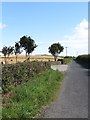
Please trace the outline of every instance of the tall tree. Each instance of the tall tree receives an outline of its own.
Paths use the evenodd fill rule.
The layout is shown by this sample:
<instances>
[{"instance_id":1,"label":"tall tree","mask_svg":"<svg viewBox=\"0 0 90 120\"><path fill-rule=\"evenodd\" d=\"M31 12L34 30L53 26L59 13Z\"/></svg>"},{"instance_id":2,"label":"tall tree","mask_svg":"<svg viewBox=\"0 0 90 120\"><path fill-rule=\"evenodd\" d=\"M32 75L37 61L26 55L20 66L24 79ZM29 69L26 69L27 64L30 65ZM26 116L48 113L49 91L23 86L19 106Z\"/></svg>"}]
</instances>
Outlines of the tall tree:
<instances>
[{"instance_id":1,"label":"tall tree","mask_svg":"<svg viewBox=\"0 0 90 120\"><path fill-rule=\"evenodd\" d=\"M35 41L29 36L30 37L24 36L21 38L20 39L20 46L23 47L26 52L26 58L28 55L28 59L30 59L30 55L34 50L37 46L35 43Z\"/></svg>"},{"instance_id":2,"label":"tall tree","mask_svg":"<svg viewBox=\"0 0 90 120\"><path fill-rule=\"evenodd\" d=\"M21 47L26 51L26 57L27 57L27 53L26 48L27 50L27 43L28 39L27 36L22 36L24 37L21 37L19 42Z\"/></svg>"},{"instance_id":3,"label":"tall tree","mask_svg":"<svg viewBox=\"0 0 90 120\"><path fill-rule=\"evenodd\" d=\"M8 47L6 46L2 48L2 53L4 56L5 60L5 64L6 64L6 60L7 52Z\"/></svg>"},{"instance_id":4,"label":"tall tree","mask_svg":"<svg viewBox=\"0 0 90 120\"><path fill-rule=\"evenodd\" d=\"M16 64L17 62L18 53L19 55L21 53L20 48L21 48L19 42L15 42L15 47L14 52L16 56Z\"/></svg>"},{"instance_id":5,"label":"tall tree","mask_svg":"<svg viewBox=\"0 0 90 120\"><path fill-rule=\"evenodd\" d=\"M4 55L5 59L5 65L7 61L6 60L7 55L9 59L10 54L13 54L14 47L9 46L9 47L6 46L2 48L2 54Z\"/></svg>"},{"instance_id":6,"label":"tall tree","mask_svg":"<svg viewBox=\"0 0 90 120\"><path fill-rule=\"evenodd\" d=\"M54 56L55 62L59 53L60 54L63 50L64 49L63 46L62 47L60 43L54 43L47 49L49 49L49 53L50 53Z\"/></svg>"},{"instance_id":7,"label":"tall tree","mask_svg":"<svg viewBox=\"0 0 90 120\"><path fill-rule=\"evenodd\" d=\"M14 49L15 48L10 46L7 48L7 53L9 59L10 54L13 54Z\"/></svg>"}]
</instances>

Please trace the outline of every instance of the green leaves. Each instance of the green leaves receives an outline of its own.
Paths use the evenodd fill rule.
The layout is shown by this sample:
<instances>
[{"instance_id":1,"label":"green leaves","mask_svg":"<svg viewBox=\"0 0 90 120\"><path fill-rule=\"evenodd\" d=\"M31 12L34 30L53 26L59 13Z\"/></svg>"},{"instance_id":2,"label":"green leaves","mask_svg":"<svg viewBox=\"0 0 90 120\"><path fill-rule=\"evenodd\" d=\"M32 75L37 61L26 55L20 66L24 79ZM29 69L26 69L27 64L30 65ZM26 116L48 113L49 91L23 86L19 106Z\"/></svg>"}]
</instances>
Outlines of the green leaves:
<instances>
[{"instance_id":1,"label":"green leaves","mask_svg":"<svg viewBox=\"0 0 90 120\"><path fill-rule=\"evenodd\" d=\"M14 49L15 55L19 53L20 54L21 53L20 50L20 45L17 41L15 44L15 51Z\"/></svg>"},{"instance_id":2,"label":"green leaves","mask_svg":"<svg viewBox=\"0 0 90 120\"><path fill-rule=\"evenodd\" d=\"M29 37L25 36L24 35L21 39L20 37L20 42L19 40L21 47L23 47L26 52L28 55L34 51L34 49L38 46L34 43L36 42L32 39L31 39L30 35Z\"/></svg>"},{"instance_id":3,"label":"green leaves","mask_svg":"<svg viewBox=\"0 0 90 120\"><path fill-rule=\"evenodd\" d=\"M4 55L4 56L8 55L8 56L13 53L14 47L8 46L10 47L5 46L4 48L3 46L2 52Z\"/></svg>"},{"instance_id":4,"label":"green leaves","mask_svg":"<svg viewBox=\"0 0 90 120\"><path fill-rule=\"evenodd\" d=\"M15 42L15 46L13 47L9 46L8 48L7 46L3 47L1 53L2 51L2 53L5 57L5 64L6 62L6 57L8 56L9 58L10 54L14 54L12 53L14 52L16 56L16 62L17 64L17 58L18 56L17 55L21 53L22 52L21 49L23 48L26 52L26 57L28 53L28 56L32 53L37 46L35 43L35 41L29 36L30 37L24 36L22 37L21 37L19 42ZM28 59L29 59L29 58L28 57Z\"/></svg>"},{"instance_id":5,"label":"green leaves","mask_svg":"<svg viewBox=\"0 0 90 120\"><path fill-rule=\"evenodd\" d=\"M7 46L6 46L2 48L2 53L5 57L7 54L7 48L8 50Z\"/></svg>"},{"instance_id":6,"label":"green leaves","mask_svg":"<svg viewBox=\"0 0 90 120\"><path fill-rule=\"evenodd\" d=\"M15 48L10 46L8 47L6 46L2 48L2 53L5 57L5 65L6 63L6 56L8 56L9 58L10 54L13 54L14 49Z\"/></svg>"},{"instance_id":7,"label":"green leaves","mask_svg":"<svg viewBox=\"0 0 90 120\"><path fill-rule=\"evenodd\" d=\"M51 53L54 57L56 62L56 59L59 53L60 54L63 50L64 49L63 46L62 47L60 43L55 43L51 45L48 49L49 49L49 53Z\"/></svg>"}]
</instances>

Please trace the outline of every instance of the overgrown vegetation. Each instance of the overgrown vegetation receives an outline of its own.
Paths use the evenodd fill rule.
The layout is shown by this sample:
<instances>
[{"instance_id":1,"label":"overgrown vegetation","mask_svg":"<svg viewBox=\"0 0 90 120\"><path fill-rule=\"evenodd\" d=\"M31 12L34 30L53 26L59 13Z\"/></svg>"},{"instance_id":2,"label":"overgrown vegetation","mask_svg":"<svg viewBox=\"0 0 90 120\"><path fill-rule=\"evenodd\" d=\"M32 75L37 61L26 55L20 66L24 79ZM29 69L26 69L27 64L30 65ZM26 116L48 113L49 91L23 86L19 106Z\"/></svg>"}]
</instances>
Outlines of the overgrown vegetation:
<instances>
[{"instance_id":1,"label":"overgrown vegetation","mask_svg":"<svg viewBox=\"0 0 90 120\"><path fill-rule=\"evenodd\" d=\"M27 82L27 81L33 79L31 78L35 76L42 71L44 71L48 69L49 67L50 69L50 64L47 62L22 62L24 63L20 63L14 64L4 65L2 68L2 91L4 94L11 90L13 86L17 86L17 85L22 83Z\"/></svg>"},{"instance_id":2,"label":"overgrown vegetation","mask_svg":"<svg viewBox=\"0 0 90 120\"><path fill-rule=\"evenodd\" d=\"M18 86L13 88L12 92L12 96L8 103L5 104L2 110L2 115L4 119L7 118L16 118L20 119L27 118L31 118L35 117L39 113L42 108L42 106L44 106L46 105L54 99L53 97L60 86L62 82L63 76L63 74L58 71L55 71L50 69L48 70L43 72L37 75L35 78L31 79L29 78L28 82L23 83L25 84L18 85ZM24 66L20 66L23 67L24 70ZM24 79L24 76L23 77Z\"/></svg>"},{"instance_id":3,"label":"overgrown vegetation","mask_svg":"<svg viewBox=\"0 0 90 120\"><path fill-rule=\"evenodd\" d=\"M70 56L66 56L65 58L64 56L63 63L63 64L67 64L71 63L71 62L73 58Z\"/></svg>"},{"instance_id":4,"label":"overgrown vegetation","mask_svg":"<svg viewBox=\"0 0 90 120\"><path fill-rule=\"evenodd\" d=\"M76 61L82 65L83 66L89 69L90 69L90 54L86 55L79 55L76 59Z\"/></svg>"}]
</instances>

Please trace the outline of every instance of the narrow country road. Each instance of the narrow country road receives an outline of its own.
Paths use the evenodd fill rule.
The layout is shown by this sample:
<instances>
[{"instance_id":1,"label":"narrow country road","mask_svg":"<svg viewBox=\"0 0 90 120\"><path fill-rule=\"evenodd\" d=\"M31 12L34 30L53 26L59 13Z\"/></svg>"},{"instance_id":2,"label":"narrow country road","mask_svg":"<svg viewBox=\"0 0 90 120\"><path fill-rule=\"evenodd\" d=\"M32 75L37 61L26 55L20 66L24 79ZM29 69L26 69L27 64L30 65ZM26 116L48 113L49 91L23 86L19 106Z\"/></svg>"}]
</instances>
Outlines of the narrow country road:
<instances>
[{"instance_id":1,"label":"narrow country road","mask_svg":"<svg viewBox=\"0 0 90 120\"><path fill-rule=\"evenodd\" d=\"M82 67L74 61L68 66L68 69L65 74L65 77L62 84L61 88L57 94L57 99L52 104L47 107L42 116L42 118L88 118L88 69L86 69Z\"/></svg>"}]
</instances>

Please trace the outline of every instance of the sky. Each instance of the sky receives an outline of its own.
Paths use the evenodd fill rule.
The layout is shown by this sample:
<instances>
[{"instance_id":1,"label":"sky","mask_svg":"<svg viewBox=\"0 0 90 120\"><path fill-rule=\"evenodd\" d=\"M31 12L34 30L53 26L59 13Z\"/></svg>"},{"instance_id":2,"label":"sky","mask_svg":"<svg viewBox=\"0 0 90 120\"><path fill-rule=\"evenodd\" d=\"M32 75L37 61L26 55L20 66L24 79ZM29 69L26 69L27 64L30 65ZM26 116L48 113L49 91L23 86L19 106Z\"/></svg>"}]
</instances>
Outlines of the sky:
<instances>
[{"instance_id":1,"label":"sky","mask_svg":"<svg viewBox=\"0 0 90 120\"><path fill-rule=\"evenodd\" d=\"M3 2L89 2L89 0L0 0Z\"/></svg>"},{"instance_id":2,"label":"sky","mask_svg":"<svg viewBox=\"0 0 90 120\"><path fill-rule=\"evenodd\" d=\"M15 42L18 42L22 36L26 35L31 37L31 38L35 40L35 42L38 46L32 54L32 55L39 54L51 54L49 53L48 52L48 48L51 44L59 42L64 48L64 50L60 55L66 56L66 48L64 47L67 47L67 55L78 56L76 55L83 54L87 54L88 52L88 2L2 2L2 4L0 4L0 9L2 9L2 18L0 21L0 30L2 34L2 45L0 45L0 48L1 50L3 46L14 46Z\"/></svg>"}]
</instances>

